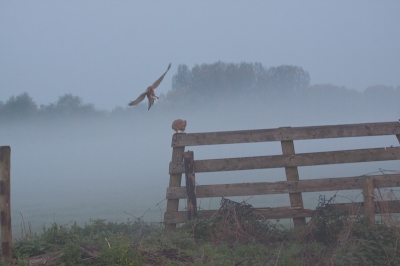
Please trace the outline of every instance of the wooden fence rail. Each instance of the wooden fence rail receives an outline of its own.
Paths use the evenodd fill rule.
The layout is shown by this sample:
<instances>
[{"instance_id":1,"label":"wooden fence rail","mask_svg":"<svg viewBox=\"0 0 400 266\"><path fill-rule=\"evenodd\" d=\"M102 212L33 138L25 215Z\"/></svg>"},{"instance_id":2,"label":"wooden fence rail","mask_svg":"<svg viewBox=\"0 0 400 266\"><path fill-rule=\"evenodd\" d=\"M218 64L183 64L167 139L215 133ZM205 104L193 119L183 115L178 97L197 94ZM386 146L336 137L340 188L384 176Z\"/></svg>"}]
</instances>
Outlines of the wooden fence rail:
<instances>
[{"instance_id":1,"label":"wooden fence rail","mask_svg":"<svg viewBox=\"0 0 400 266\"><path fill-rule=\"evenodd\" d=\"M185 146L192 146L242 143L280 141L282 148L282 154L278 155L200 160L194 160L194 173L275 168L285 168L286 181L230 184L207 185L195 186L196 198L261 195L289 193L291 206L275 208L261 208L255 209L267 219L274 219L293 218L295 228L305 224L305 217L311 217L316 210L304 209L301 193L308 192L359 189L364 189L364 202L358 206L370 220L372 224L378 202L374 202L373 190L376 188L400 186L400 174L396 174L362 177L328 178L324 179L300 180L297 167L304 166L381 161L400 160L400 147L391 147L306 153L295 154L294 140L376 136L395 135L400 143L400 122L387 122L385 123L374 123L304 127L289 127L269 129L183 134L174 134L172 138L173 156L169 168L170 184L167 190L167 209L163 219L167 229L173 229L177 223L181 223L187 220L186 212L178 210L179 199L187 198L186 188L181 186L181 178L186 169L183 160ZM216 210L199 210L198 217L208 218L215 214ZM390 202L390 210L400 212L400 204L396 202ZM346 211L351 205L342 205L335 207Z\"/></svg>"},{"instance_id":2,"label":"wooden fence rail","mask_svg":"<svg viewBox=\"0 0 400 266\"><path fill-rule=\"evenodd\" d=\"M335 138L356 137L371 136L394 135L400 135L400 122L386 122L384 123L370 123L358 124L336 125L301 127L285 127L273 129L244 130L240 131L211 132L207 133L174 134L172 140L172 147L179 147L205 145L244 143L277 141L292 140L301 140L316 139Z\"/></svg>"},{"instance_id":3,"label":"wooden fence rail","mask_svg":"<svg viewBox=\"0 0 400 266\"><path fill-rule=\"evenodd\" d=\"M365 177L356 177L348 177L332 178L314 179L294 181L264 182L227 184L209 185L204 185L196 186L196 192L197 198L209 198L220 197L241 196L264 195L294 193L310 192L327 191L346 190L363 189ZM400 174L389 174L387 175L372 175L367 178L374 178L374 188L395 187L400 187ZM186 199L186 191L185 187L168 187L167 192L166 199Z\"/></svg>"},{"instance_id":4,"label":"wooden fence rail","mask_svg":"<svg viewBox=\"0 0 400 266\"><path fill-rule=\"evenodd\" d=\"M309 166L335 164L378 161L397 160L400 158L400 147L390 147L388 148L379 148L352 150L308 153L288 155L276 155L251 157L231 158L204 160L196 160L194 164L196 173L209 172L243 170L258 169L277 168L288 167ZM169 174L180 174L185 173L185 170L183 162L170 162Z\"/></svg>"}]
</instances>

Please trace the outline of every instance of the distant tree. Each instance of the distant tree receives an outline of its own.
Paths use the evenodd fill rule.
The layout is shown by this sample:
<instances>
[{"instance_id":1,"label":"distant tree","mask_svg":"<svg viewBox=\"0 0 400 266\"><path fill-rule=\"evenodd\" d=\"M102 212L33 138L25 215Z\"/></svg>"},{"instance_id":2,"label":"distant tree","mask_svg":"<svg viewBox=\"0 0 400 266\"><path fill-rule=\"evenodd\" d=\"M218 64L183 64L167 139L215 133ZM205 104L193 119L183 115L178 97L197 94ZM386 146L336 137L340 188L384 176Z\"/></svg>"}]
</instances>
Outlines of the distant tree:
<instances>
[{"instance_id":1,"label":"distant tree","mask_svg":"<svg viewBox=\"0 0 400 266\"><path fill-rule=\"evenodd\" d=\"M42 114L49 116L66 117L95 114L96 112L93 104L83 104L83 100L79 97L71 94L66 94L59 97L58 101L54 104L47 105L42 105L40 109Z\"/></svg>"},{"instance_id":2,"label":"distant tree","mask_svg":"<svg viewBox=\"0 0 400 266\"><path fill-rule=\"evenodd\" d=\"M36 115L38 111L38 107L31 97L26 92L16 96L10 97L8 101L4 104L2 104L0 111L0 116L4 119L8 120L19 119L27 119L32 117Z\"/></svg>"},{"instance_id":3,"label":"distant tree","mask_svg":"<svg viewBox=\"0 0 400 266\"><path fill-rule=\"evenodd\" d=\"M182 64L178 66L177 73L173 76L172 83L172 89L175 90L179 90L183 88L187 88L187 87L191 86L192 81L192 77L191 72L186 64Z\"/></svg>"},{"instance_id":4,"label":"distant tree","mask_svg":"<svg viewBox=\"0 0 400 266\"><path fill-rule=\"evenodd\" d=\"M196 104L208 105L215 103L221 104L221 100L228 98L254 96L267 87L267 70L259 63L249 63L243 62L239 64L231 63L226 63L219 61L212 64L195 65L191 70L185 65L179 65L177 73L173 76L172 89L166 96L166 103L182 105L189 101L191 105Z\"/></svg>"},{"instance_id":5,"label":"distant tree","mask_svg":"<svg viewBox=\"0 0 400 266\"><path fill-rule=\"evenodd\" d=\"M371 86L365 89L363 93L364 95L372 100L375 99L380 98L380 96L384 95L386 99L389 99L393 97L396 92L396 91L392 86L380 85L373 85L375 86Z\"/></svg>"},{"instance_id":6,"label":"distant tree","mask_svg":"<svg viewBox=\"0 0 400 266\"><path fill-rule=\"evenodd\" d=\"M358 115L361 117L362 109L361 93L355 90L344 87L331 84L315 84L301 91L297 94L300 101L297 109L307 112L313 113L313 115L321 120L339 121L344 117L351 115L354 117Z\"/></svg>"},{"instance_id":7,"label":"distant tree","mask_svg":"<svg viewBox=\"0 0 400 266\"><path fill-rule=\"evenodd\" d=\"M256 78L254 68L254 64L250 63L242 63L238 64L230 63L225 63L220 61L213 64L208 64L196 65L192 70L192 88L207 95L212 96L219 94L219 95L227 93L233 94L247 91L256 86Z\"/></svg>"},{"instance_id":8,"label":"distant tree","mask_svg":"<svg viewBox=\"0 0 400 266\"><path fill-rule=\"evenodd\" d=\"M275 67L271 67L268 69L269 89L275 91L286 94L287 93L292 93L295 91L303 90L309 87L310 83L310 78L309 73L302 68L297 66L285 65Z\"/></svg>"},{"instance_id":9,"label":"distant tree","mask_svg":"<svg viewBox=\"0 0 400 266\"><path fill-rule=\"evenodd\" d=\"M400 91L395 89L391 86L381 85L376 85L366 88L363 92L363 97L364 103L371 113L377 112L396 113L400 115L399 111L400 111L399 105L400 99Z\"/></svg>"},{"instance_id":10,"label":"distant tree","mask_svg":"<svg viewBox=\"0 0 400 266\"><path fill-rule=\"evenodd\" d=\"M189 100L191 104L201 103L202 105L217 104L221 104L225 98L235 98L239 99L238 103L243 104L245 99L259 99L265 96L268 91L272 91L278 94L284 95L306 89L310 84L310 78L308 72L304 70L300 67L285 65L277 67L266 68L260 63L248 63L244 62L237 64L218 61L212 64L195 65L191 70L185 65L179 65L177 73L173 76L172 89L166 96L166 102L175 104L185 102Z\"/></svg>"}]
</instances>

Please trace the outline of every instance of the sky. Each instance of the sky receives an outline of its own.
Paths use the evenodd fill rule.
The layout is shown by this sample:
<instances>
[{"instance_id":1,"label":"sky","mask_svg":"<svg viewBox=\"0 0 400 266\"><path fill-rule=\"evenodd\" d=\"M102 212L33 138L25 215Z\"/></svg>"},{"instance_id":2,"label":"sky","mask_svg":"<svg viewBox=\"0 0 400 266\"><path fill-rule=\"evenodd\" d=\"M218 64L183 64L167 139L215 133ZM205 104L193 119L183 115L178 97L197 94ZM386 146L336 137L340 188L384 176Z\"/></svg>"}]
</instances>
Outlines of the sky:
<instances>
[{"instance_id":1,"label":"sky","mask_svg":"<svg viewBox=\"0 0 400 266\"><path fill-rule=\"evenodd\" d=\"M56 102L60 96L69 93L81 97L85 103L93 103L96 108L111 110L117 106L125 107L130 101L135 99L166 70L168 64L172 62L172 68L156 92L165 94L171 89L172 79L179 64L186 64L191 68L197 64L210 63L221 61L232 63L249 62L259 62L268 67L286 64L300 66L310 73L311 84L330 83L361 91L369 86L379 84L394 86L400 85L400 1L105 1L101 0L83 1L24 1L2 0L0 4L0 101L6 101L12 96L27 92L38 105Z\"/></svg>"}]
</instances>

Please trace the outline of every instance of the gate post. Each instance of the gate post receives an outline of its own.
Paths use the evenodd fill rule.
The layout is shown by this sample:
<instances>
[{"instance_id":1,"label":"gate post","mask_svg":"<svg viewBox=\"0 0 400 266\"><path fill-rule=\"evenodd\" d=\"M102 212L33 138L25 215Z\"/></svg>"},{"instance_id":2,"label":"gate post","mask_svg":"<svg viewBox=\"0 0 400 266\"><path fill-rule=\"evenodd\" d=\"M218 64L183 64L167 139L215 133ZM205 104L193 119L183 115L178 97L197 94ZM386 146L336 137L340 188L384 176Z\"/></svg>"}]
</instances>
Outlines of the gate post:
<instances>
[{"instance_id":1,"label":"gate post","mask_svg":"<svg viewBox=\"0 0 400 266\"><path fill-rule=\"evenodd\" d=\"M373 226L375 223L375 215L374 194L374 182L373 178L366 178L365 180L363 192L364 196L364 215L368 226Z\"/></svg>"},{"instance_id":2,"label":"gate post","mask_svg":"<svg viewBox=\"0 0 400 266\"><path fill-rule=\"evenodd\" d=\"M11 218L10 195L10 160L11 150L10 146L1 146L0 149L0 195L1 225L1 236L2 258L2 263L10 263L12 259L12 235Z\"/></svg>"},{"instance_id":3,"label":"gate post","mask_svg":"<svg viewBox=\"0 0 400 266\"><path fill-rule=\"evenodd\" d=\"M194 156L193 151L188 151L184 153L185 176L186 185L187 197L187 214L188 220L196 219L197 215L197 205L195 177L194 164Z\"/></svg>"},{"instance_id":4,"label":"gate post","mask_svg":"<svg viewBox=\"0 0 400 266\"><path fill-rule=\"evenodd\" d=\"M183 162L184 150L185 146L182 147L175 147L173 148L172 157L172 162ZM182 174L170 174L169 188L170 187L180 187L181 185ZM178 211L179 203L179 199L169 199L167 202L166 213L169 212L176 212ZM167 224L166 223L165 228L166 233L172 231L176 228L176 224Z\"/></svg>"},{"instance_id":5,"label":"gate post","mask_svg":"<svg viewBox=\"0 0 400 266\"><path fill-rule=\"evenodd\" d=\"M283 155L294 155L295 153L294 144L293 140L288 140L286 141L281 141L281 143L282 151ZM289 193L291 207L299 207L304 208L303 202L302 195L301 193ZM285 169L286 177L287 181L299 181L298 167L285 167ZM299 217L301 218L293 218L293 223L295 228L297 228L306 225L306 221L304 217Z\"/></svg>"}]
</instances>

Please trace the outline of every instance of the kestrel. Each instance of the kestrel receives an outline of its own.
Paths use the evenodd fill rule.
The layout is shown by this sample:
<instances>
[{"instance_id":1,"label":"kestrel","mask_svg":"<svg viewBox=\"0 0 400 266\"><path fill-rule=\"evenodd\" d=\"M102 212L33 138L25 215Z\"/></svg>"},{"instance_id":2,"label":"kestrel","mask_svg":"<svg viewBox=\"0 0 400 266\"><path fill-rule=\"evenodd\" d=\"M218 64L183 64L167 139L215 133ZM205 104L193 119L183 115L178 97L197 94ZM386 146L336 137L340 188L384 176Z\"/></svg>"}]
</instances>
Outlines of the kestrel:
<instances>
[{"instance_id":1,"label":"kestrel","mask_svg":"<svg viewBox=\"0 0 400 266\"><path fill-rule=\"evenodd\" d=\"M172 124L172 128L177 134L179 130L180 130L182 134L185 130L187 124L186 120L179 119L175 120Z\"/></svg>"},{"instance_id":2,"label":"kestrel","mask_svg":"<svg viewBox=\"0 0 400 266\"><path fill-rule=\"evenodd\" d=\"M155 98L159 99L155 94L154 90L157 88L162 81L164 77L170 68L171 67L171 63L170 63L165 73L150 86L146 89L146 91L141 94L137 99L129 103L129 106L137 105L139 103L144 100L144 99L147 95L148 101L148 110L150 109L154 102Z\"/></svg>"}]
</instances>

